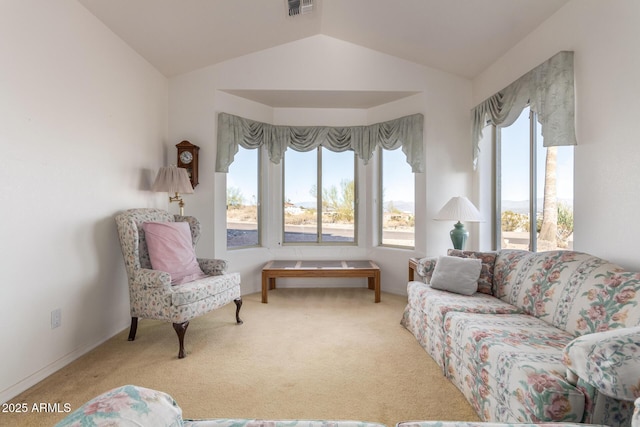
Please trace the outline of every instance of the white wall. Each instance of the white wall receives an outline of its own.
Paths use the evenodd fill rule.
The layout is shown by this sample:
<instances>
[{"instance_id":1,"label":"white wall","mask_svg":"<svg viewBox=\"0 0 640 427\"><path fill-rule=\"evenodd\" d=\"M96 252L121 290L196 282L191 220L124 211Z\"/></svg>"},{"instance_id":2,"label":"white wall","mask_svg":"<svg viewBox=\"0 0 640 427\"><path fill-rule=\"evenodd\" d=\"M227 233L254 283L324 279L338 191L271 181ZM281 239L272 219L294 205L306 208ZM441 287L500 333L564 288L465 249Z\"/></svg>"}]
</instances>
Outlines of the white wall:
<instances>
[{"instance_id":1,"label":"white wall","mask_svg":"<svg viewBox=\"0 0 640 427\"><path fill-rule=\"evenodd\" d=\"M3 283L0 287L2 360L0 367L0 401L4 402L129 325L128 288L113 215L126 208L153 206L166 207L164 197L147 191L158 167L164 164L161 147L166 142L168 93L167 80L107 29L74 0L9 0L0 2L0 64L0 143L2 150L0 157L0 254ZM52 330L50 326L51 310L62 309L62 326Z\"/></svg>"},{"instance_id":2,"label":"white wall","mask_svg":"<svg viewBox=\"0 0 640 427\"><path fill-rule=\"evenodd\" d=\"M640 37L640 3L636 0L573 0L560 10L473 81L474 106L561 50L574 50L576 97L576 126L578 146L575 147L574 170L575 249L597 255L636 270L640 268L640 259L637 255L637 242L640 238L640 223L637 216L640 211L640 169L637 164L640 157L640 104L637 99L640 92L640 50L637 45Z\"/></svg>"},{"instance_id":3,"label":"white wall","mask_svg":"<svg viewBox=\"0 0 640 427\"><path fill-rule=\"evenodd\" d=\"M231 269L242 274L243 294L257 292L260 287L260 271L265 262L272 259L328 257L371 258L381 263L383 291L405 293L408 257L444 252L450 245L448 232L452 225L429 220L451 196L471 192L471 152L468 148L469 112L471 105L471 82L445 73L424 67L329 37L320 35L259 52L170 79L170 112L168 152L175 157L175 144L186 138L201 147L200 184L193 195L186 197L187 212L201 218L204 234L198 246L199 255L228 259ZM375 227L371 219L375 162L366 167L361 165L360 215L359 246L336 249L304 247L282 247L278 245L281 204L277 196L262 202L269 233L263 248L226 251L225 209L226 183L225 174L214 174L217 112L225 112L274 124L359 125L380 122L415 113L423 113L425 117L425 145L427 173L417 174L417 217L426 218L417 228L416 250L380 249L370 245ZM414 91L419 94L397 102L364 110L306 109L276 109L219 92L230 89L287 90ZM263 181L272 187L280 188L280 167L265 161Z\"/></svg>"}]
</instances>

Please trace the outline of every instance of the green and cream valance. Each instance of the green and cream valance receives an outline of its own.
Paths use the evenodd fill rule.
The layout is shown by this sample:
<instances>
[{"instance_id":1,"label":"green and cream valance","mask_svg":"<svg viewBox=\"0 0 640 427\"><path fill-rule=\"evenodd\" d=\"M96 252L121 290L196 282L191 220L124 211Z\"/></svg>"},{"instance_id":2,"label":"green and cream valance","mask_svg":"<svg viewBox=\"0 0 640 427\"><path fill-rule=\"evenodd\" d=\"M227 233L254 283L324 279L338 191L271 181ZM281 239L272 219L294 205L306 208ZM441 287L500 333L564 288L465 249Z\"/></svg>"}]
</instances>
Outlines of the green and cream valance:
<instances>
[{"instance_id":1,"label":"green and cream valance","mask_svg":"<svg viewBox=\"0 0 640 427\"><path fill-rule=\"evenodd\" d=\"M561 51L502 90L481 103L472 110L472 132L473 164L476 168L479 151L479 142L482 136L482 129L488 124L505 127L511 125L519 116L522 111L527 105L538 114L538 121L541 125L544 146L576 145L575 126L575 106L573 52L569 51Z\"/></svg>"},{"instance_id":2,"label":"green and cream valance","mask_svg":"<svg viewBox=\"0 0 640 427\"><path fill-rule=\"evenodd\" d=\"M391 150L401 147L407 158L407 162L411 165L413 172L424 172L423 147L423 125L424 119L422 114L416 114L372 125L344 127L314 126L291 126L273 125L256 121L225 113L218 113L218 120L216 172L228 172L228 167L232 163L239 146L249 149L266 147L270 160L274 163L278 164L289 147L297 151L309 151L320 146L336 152L351 150L366 164L371 158L375 149L379 146Z\"/></svg>"}]
</instances>

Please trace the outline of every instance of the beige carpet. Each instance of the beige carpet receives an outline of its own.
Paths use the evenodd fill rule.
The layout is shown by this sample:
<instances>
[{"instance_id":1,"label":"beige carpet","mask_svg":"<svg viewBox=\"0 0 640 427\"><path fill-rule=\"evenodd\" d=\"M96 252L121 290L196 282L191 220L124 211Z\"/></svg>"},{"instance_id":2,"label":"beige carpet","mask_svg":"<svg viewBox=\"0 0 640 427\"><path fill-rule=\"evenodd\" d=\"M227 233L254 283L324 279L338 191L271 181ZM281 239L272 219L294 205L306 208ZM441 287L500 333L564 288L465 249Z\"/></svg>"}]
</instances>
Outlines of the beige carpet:
<instances>
[{"instance_id":1,"label":"beige carpet","mask_svg":"<svg viewBox=\"0 0 640 427\"><path fill-rule=\"evenodd\" d=\"M127 342L128 329L15 398L11 402L69 403L74 410L87 400L111 388L126 384L134 384L164 391L170 394L182 408L184 418L236 417L241 418L314 419L348 419L380 422L392 426L402 420L479 420L458 389L450 383L412 335L399 324L407 298L383 293L381 303L373 304L373 292L367 289L279 289L269 292L269 304L260 303L260 294L245 295L241 315L245 324L238 326L234 320L235 305L231 304L191 322L185 338L187 358L177 360L177 337L170 324L141 319L135 342ZM51 425L63 418L66 414L30 414L12 415L1 413L0 425Z\"/></svg>"}]
</instances>

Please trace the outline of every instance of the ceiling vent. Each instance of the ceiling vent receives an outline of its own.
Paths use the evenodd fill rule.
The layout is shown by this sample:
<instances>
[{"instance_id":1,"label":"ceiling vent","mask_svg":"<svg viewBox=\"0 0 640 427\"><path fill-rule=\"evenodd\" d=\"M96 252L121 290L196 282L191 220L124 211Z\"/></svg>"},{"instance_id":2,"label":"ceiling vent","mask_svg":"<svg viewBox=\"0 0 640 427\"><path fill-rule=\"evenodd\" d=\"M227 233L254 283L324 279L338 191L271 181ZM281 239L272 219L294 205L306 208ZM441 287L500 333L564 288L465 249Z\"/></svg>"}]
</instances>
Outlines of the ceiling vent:
<instances>
[{"instance_id":1,"label":"ceiling vent","mask_svg":"<svg viewBox=\"0 0 640 427\"><path fill-rule=\"evenodd\" d=\"M288 16L295 16L309 13L313 11L313 0L286 0L288 8Z\"/></svg>"}]
</instances>

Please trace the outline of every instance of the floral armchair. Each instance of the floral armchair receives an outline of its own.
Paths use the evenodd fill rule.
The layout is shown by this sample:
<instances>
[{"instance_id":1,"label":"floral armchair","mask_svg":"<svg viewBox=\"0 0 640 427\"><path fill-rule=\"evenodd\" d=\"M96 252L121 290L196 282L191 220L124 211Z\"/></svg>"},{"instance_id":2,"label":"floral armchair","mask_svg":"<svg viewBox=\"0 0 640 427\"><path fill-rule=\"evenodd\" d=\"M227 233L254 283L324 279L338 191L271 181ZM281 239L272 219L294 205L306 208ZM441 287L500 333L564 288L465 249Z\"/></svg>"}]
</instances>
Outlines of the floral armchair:
<instances>
[{"instance_id":1,"label":"floral armchair","mask_svg":"<svg viewBox=\"0 0 640 427\"><path fill-rule=\"evenodd\" d=\"M200 224L196 217L173 215L164 210L149 208L128 210L119 214L115 218L128 278L130 299L131 323L128 341L134 341L137 330L138 318L154 319L172 322L179 339L179 358L185 357L184 336L190 320L234 301L236 305L236 324L242 324L239 314L242 304L239 273L226 273L227 266L224 260L195 258L195 246L200 234ZM190 249L199 274L195 277L187 276L184 282L176 284L169 272L153 268L145 229L148 224L163 224L176 226L178 222L186 222L191 235Z\"/></svg>"}]
</instances>

